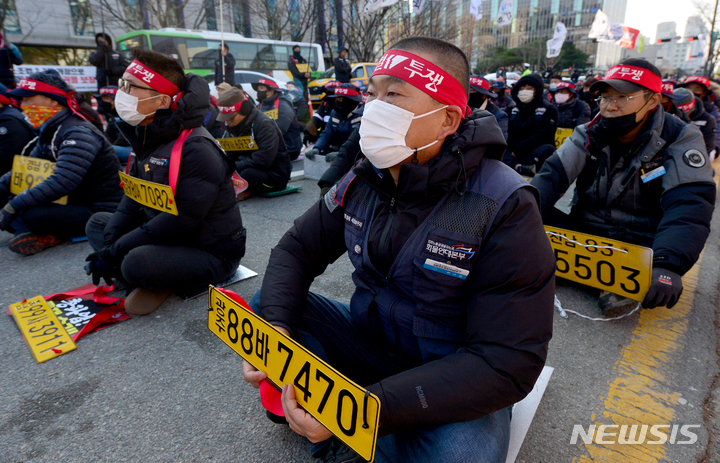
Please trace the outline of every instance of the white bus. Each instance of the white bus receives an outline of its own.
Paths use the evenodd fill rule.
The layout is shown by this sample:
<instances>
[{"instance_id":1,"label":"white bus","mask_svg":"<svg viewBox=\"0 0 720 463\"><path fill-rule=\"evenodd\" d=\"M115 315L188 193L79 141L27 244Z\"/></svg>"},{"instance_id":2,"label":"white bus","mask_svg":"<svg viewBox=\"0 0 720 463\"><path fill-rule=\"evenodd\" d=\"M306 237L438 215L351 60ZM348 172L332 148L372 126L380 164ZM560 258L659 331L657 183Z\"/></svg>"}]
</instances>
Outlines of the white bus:
<instances>
[{"instance_id":1,"label":"white bus","mask_svg":"<svg viewBox=\"0 0 720 463\"><path fill-rule=\"evenodd\" d=\"M158 30L140 30L121 35L117 40L119 51L131 62L132 50L138 48L148 49L178 59L185 70L203 76L214 72L214 62L218 55L218 48L221 42L221 32L171 28L165 28ZM325 68L321 46L317 44L249 38L233 33L224 33L223 38L236 62L235 70L249 70L265 73L270 73L281 79L284 73L287 81L292 80L287 71L289 58L292 54L292 47L298 44L301 48L301 54L307 61L314 74L324 72Z\"/></svg>"}]
</instances>

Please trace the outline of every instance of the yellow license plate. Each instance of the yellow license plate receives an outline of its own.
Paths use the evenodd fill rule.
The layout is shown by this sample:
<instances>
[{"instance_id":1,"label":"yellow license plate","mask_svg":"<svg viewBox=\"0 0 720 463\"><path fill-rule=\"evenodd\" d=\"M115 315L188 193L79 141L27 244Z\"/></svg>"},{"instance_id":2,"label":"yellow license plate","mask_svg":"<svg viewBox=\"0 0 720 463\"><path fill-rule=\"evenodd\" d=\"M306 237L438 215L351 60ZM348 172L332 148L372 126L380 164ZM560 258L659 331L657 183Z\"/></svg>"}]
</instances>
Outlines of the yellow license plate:
<instances>
[{"instance_id":1,"label":"yellow license plate","mask_svg":"<svg viewBox=\"0 0 720 463\"><path fill-rule=\"evenodd\" d=\"M252 136L245 136L243 137L237 137L231 138L217 139L221 146L225 151L253 151L259 149Z\"/></svg>"},{"instance_id":2,"label":"yellow license plate","mask_svg":"<svg viewBox=\"0 0 720 463\"><path fill-rule=\"evenodd\" d=\"M555 144L556 148L559 148L567 138L571 136L574 130L569 128L557 128L555 135Z\"/></svg>"},{"instance_id":3,"label":"yellow license plate","mask_svg":"<svg viewBox=\"0 0 720 463\"><path fill-rule=\"evenodd\" d=\"M38 296L23 302L10 305L12 314L37 363L41 363L68 352L76 349L76 345L42 296Z\"/></svg>"},{"instance_id":4,"label":"yellow license plate","mask_svg":"<svg viewBox=\"0 0 720 463\"><path fill-rule=\"evenodd\" d=\"M378 398L342 375L332 367L299 344L276 329L268 323L215 288L210 286L208 328L242 357L256 368L267 373L269 380L276 385L294 384L297 402L331 432L366 460L373 461L379 421L380 403Z\"/></svg>"},{"instance_id":5,"label":"yellow license plate","mask_svg":"<svg viewBox=\"0 0 720 463\"><path fill-rule=\"evenodd\" d=\"M653 251L649 248L596 236L553 227L544 226L557 260L556 276L614 293L641 302L651 287ZM582 246L576 243L581 243L586 246Z\"/></svg>"},{"instance_id":6,"label":"yellow license plate","mask_svg":"<svg viewBox=\"0 0 720 463\"><path fill-rule=\"evenodd\" d=\"M16 195L41 183L51 175L53 174L56 163L38 158L33 158L25 156L15 155L13 159L10 193ZM66 205L69 197L65 196L54 201L54 203Z\"/></svg>"},{"instance_id":7,"label":"yellow license plate","mask_svg":"<svg viewBox=\"0 0 720 463\"><path fill-rule=\"evenodd\" d=\"M174 215L178 215L178 211L175 203L173 191L169 186L143 180L127 175L122 172L118 172L123 186L124 193L133 200L147 207Z\"/></svg>"},{"instance_id":8,"label":"yellow license plate","mask_svg":"<svg viewBox=\"0 0 720 463\"><path fill-rule=\"evenodd\" d=\"M275 120L277 120L279 116L278 109L274 109L266 111L265 110L265 114L271 118Z\"/></svg>"}]
</instances>

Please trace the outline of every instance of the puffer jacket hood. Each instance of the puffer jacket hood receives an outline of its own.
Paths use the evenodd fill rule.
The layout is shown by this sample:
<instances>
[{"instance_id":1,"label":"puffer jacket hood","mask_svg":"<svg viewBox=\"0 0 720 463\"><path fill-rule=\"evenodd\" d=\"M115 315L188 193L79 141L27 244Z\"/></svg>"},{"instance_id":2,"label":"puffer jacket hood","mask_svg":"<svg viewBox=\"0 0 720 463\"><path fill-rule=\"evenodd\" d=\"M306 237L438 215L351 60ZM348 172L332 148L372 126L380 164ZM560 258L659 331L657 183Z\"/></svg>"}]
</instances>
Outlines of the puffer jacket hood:
<instances>
[{"instance_id":1,"label":"puffer jacket hood","mask_svg":"<svg viewBox=\"0 0 720 463\"><path fill-rule=\"evenodd\" d=\"M152 123L134 127L125 122L119 123L119 129L132 146L135 153L142 159L145 155L153 152L159 147L176 139L184 129L190 129L203 126L206 117L210 107L210 92L207 82L200 76L193 74L187 74L187 88L176 101L174 110L170 108L158 110Z\"/></svg>"},{"instance_id":2,"label":"puffer jacket hood","mask_svg":"<svg viewBox=\"0 0 720 463\"><path fill-rule=\"evenodd\" d=\"M692 112L686 115L693 121L696 120L704 114L706 113L705 107L701 99L697 97L695 97L695 106Z\"/></svg>"},{"instance_id":3,"label":"puffer jacket hood","mask_svg":"<svg viewBox=\"0 0 720 463\"><path fill-rule=\"evenodd\" d=\"M528 74L530 75L523 76L513 87L510 94L520 110L525 110L534 109L540 106L540 102L543 100L544 86L542 78L539 74ZM529 103L526 104L521 102L518 97L518 92L523 85L531 85L535 90L535 94L533 100Z\"/></svg>"},{"instance_id":4,"label":"puffer jacket hood","mask_svg":"<svg viewBox=\"0 0 720 463\"><path fill-rule=\"evenodd\" d=\"M463 120L456 132L445 139L441 153L426 163L406 162L401 167L397 189L405 194L418 194L421 199L430 196L443 196L453 189L464 190L466 181L471 177L484 157L499 160L505 152L506 142L495 116L484 110L476 110ZM392 178L387 170L379 171L365 158L356 169L356 173L370 184L377 184L377 177Z\"/></svg>"}]
</instances>

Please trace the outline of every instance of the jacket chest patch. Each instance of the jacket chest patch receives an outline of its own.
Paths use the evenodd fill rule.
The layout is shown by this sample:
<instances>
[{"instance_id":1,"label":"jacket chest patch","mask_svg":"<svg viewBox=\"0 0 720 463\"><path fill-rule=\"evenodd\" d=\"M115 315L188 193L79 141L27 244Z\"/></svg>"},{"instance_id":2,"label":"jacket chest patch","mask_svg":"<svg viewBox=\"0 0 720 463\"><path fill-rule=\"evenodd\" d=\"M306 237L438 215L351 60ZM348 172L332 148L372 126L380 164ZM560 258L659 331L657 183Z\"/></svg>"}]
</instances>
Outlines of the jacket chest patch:
<instances>
[{"instance_id":1,"label":"jacket chest patch","mask_svg":"<svg viewBox=\"0 0 720 463\"><path fill-rule=\"evenodd\" d=\"M424 251L430 254L446 260L450 260L458 262L465 262L470 263L474 261L476 257L476 250L474 246L467 245L463 243L455 242L447 242L449 240L430 234L425 244Z\"/></svg>"},{"instance_id":2,"label":"jacket chest patch","mask_svg":"<svg viewBox=\"0 0 720 463\"><path fill-rule=\"evenodd\" d=\"M168 159L164 158L149 157L151 158L147 161L151 164L159 166L165 166L169 163Z\"/></svg>"},{"instance_id":3,"label":"jacket chest patch","mask_svg":"<svg viewBox=\"0 0 720 463\"><path fill-rule=\"evenodd\" d=\"M364 220L360 218L349 212L345 211L344 213L344 217L346 224L359 231L363 230L364 224Z\"/></svg>"}]
</instances>

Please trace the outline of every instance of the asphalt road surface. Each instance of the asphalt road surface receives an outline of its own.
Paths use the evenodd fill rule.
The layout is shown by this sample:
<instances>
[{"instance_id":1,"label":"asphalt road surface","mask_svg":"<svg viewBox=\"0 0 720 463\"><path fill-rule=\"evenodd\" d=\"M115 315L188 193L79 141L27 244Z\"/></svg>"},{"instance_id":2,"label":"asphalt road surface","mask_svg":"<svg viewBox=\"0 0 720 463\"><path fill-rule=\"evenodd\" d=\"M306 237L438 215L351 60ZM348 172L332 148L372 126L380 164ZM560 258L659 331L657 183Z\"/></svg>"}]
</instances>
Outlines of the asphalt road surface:
<instances>
[{"instance_id":1,"label":"asphalt road surface","mask_svg":"<svg viewBox=\"0 0 720 463\"><path fill-rule=\"evenodd\" d=\"M10 316L0 314L1 355L0 360L0 462L88 462L310 462L309 444L284 426L271 423L265 417L257 391L242 381L241 358L207 329L207 299L202 297L186 301L172 295L155 314L131 319L81 339L76 350L41 364L36 364ZM589 462L720 461L718 322L720 224L716 215L711 236L700 261L685 279L685 293L675 309L643 310L615 322L597 322L555 314L554 334L547 363L555 369L517 460L524 462ZM68 290L90 282L82 270L85 258L91 251L88 243L67 243L27 258L8 251L9 234L0 232L0 307L28 298ZM295 218L317 200L319 191L313 180L299 180L302 192L275 198L253 198L239 205L248 234L247 253L242 264L260 274L228 287L248 299L259 289L271 250ZM666 425L659 429L669 435L674 426L696 425L687 429L697 436L693 444L678 443L693 440L680 433L666 442L635 445L571 442L574 426L604 425ZM342 257L315 281L312 290L347 303L353 291L348 258ZM556 293L565 308L600 318L596 302L597 291L560 281Z\"/></svg>"}]
</instances>

